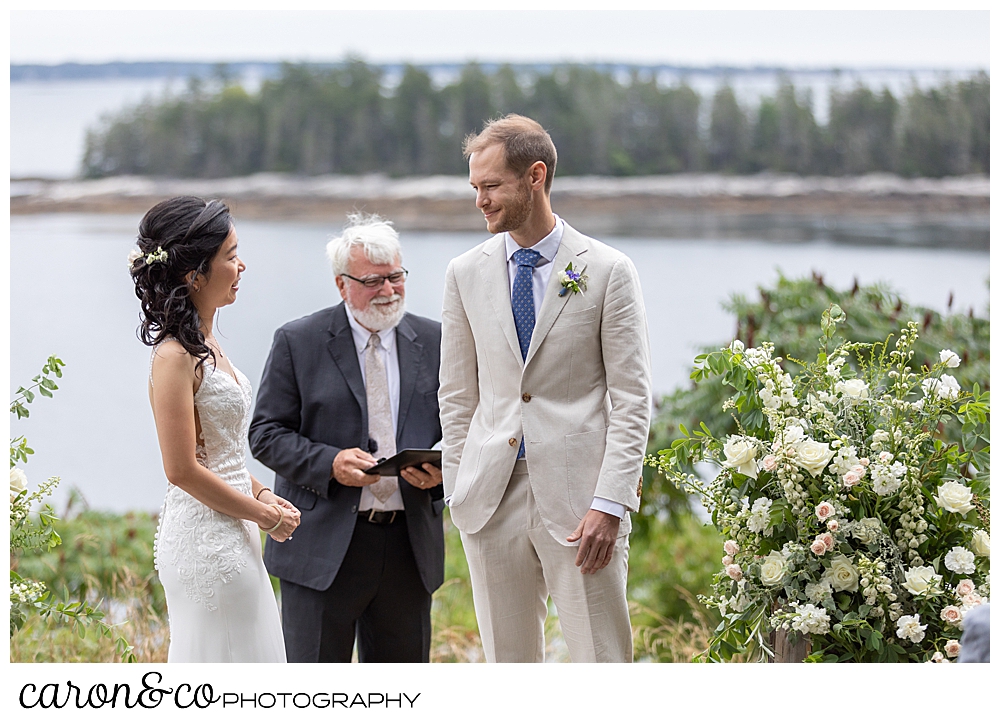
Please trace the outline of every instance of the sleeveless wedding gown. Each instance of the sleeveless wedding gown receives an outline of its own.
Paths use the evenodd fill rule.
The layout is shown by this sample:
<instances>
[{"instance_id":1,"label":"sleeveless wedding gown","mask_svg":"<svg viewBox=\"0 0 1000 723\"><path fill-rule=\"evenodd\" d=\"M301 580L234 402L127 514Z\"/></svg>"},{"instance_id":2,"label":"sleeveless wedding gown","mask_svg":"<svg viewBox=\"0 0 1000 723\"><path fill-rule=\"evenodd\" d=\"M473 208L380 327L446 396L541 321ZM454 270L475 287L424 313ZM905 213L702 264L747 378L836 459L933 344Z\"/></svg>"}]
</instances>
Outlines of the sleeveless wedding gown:
<instances>
[{"instance_id":1,"label":"sleeveless wedding gown","mask_svg":"<svg viewBox=\"0 0 1000 723\"><path fill-rule=\"evenodd\" d=\"M154 546L154 562L166 595L170 634L168 662L286 662L276 600L262 560L259 528L254 523L216 512L169 482ZM245 444L251 413L251 389L248 379L233 366L236 378L206 362L203 380L194 398L202 435L197 447L198 462L243 494L252 495L251 477L245 465Z\"/></svg>"}]
</instances>

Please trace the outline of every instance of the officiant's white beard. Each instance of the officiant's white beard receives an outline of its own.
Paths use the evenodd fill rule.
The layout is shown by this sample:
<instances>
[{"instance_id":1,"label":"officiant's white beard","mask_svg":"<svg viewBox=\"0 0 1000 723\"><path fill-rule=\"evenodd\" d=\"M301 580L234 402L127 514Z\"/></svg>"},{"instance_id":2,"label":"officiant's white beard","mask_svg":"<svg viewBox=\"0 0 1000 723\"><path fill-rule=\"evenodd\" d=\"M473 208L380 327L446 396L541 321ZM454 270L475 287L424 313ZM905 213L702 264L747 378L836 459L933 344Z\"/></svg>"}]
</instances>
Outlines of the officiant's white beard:
<instances>
[{"instance_id":1,"label":"officiant's white beard","mask_svg":"<svg viewBox=\"0 0 1000 723\"><path fill-rule=\"evenodd\" d=\"M367 309L362 310L353 306L349 300L345 300L348 307L357 322L366 328L374 332L384 331L393 328L398 325L405 313L405 299L401 294L395 293L388 297L374 297L370 301Z\"/></svg>"}]
</instances>

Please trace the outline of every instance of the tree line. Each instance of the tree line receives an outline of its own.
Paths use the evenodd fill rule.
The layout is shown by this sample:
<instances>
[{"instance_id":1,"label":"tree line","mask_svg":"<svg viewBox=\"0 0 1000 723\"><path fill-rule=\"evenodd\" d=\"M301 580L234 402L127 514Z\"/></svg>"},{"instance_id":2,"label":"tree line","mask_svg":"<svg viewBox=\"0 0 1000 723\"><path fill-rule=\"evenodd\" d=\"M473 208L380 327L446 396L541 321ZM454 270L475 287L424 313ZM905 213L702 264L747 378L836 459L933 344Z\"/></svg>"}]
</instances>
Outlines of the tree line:
<instances>
[{"instance_id":1,"label":"tree line","mask_svg":"<svg viewBox=\"0 0 1000 723\"><path fill-rule=\"evenodd\" d=\"M876 91L863 85L830 91L828 122L822 126L813 115L811 96L783 77L776 92L752 107L742 103L727 82L707 99L683 82L665 87L637 69L626 80L593 66L572 64L543 71L523 71L506 65L489 74L475 62L464 65L457 80L437 88L427 70L407 65L394 85L379 67L353 59L338 67L314 68L299 64L283 64L279 75L251 94L221 67L213 84L192 78L185 92L142 103L105 119L88 133L81 173L88 178L122 174L214 178L273 171L304 175L382 173L397 176L466 173L460 147L466 134L481 129L484 120L514 111L535 118L550 132L559 152L559 175L640 175L688 172L756 173L763 171L832 175L890 172L908 176L937 177L989 172L989 77L984 71L966 80L925 89L914 86L899 99L886 89Z\"/></svg>"}]
</instances>

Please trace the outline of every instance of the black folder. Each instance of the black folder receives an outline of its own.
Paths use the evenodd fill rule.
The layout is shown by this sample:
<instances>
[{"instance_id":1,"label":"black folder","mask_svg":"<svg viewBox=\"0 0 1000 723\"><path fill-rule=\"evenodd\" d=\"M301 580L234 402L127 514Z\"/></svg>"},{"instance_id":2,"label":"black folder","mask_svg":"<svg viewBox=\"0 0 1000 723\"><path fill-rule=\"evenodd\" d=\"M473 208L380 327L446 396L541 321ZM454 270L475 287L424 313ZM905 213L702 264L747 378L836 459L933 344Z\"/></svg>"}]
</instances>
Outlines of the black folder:
<instances>
[{"instance_id":1,"label":"black folder","mask_svg":"<svg viewBox=\"0 0 1000 723\"><path fill-rule=\"evenodd\" d=\"M383 458L374 466L364 471L368 474L386 476L398 476L401 469L407 467L416 467L422 469L422 463L430 463L439 468L441 467L441 451L426 449L404 449L388 459Z\"/></svg>"}]
</instances>

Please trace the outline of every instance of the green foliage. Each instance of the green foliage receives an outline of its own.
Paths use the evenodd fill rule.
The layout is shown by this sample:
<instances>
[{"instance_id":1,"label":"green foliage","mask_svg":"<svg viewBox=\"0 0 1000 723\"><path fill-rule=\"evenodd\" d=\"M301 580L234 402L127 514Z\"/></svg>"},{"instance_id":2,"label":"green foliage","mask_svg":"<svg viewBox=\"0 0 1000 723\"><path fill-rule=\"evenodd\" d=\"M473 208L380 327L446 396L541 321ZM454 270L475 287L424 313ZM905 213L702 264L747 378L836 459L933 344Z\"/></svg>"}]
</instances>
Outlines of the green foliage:
<instances>
[{"instance_id":1,"label":"green foliage","mask_svg":"<svg viewBox=\"0 0 1000 723\"><path fill-rule=\"evenodd\" d=\"M256 93L248 93L221 67L210 92L202 81L193 80L181 94L148 101L108 117L88 132L82 172L89 177L129 174L213 178L274 171L304 175L382 173L397 175L463 174L467 170L460 150L465 135L479 130L485 120L514 111L535 118L550 132L559 151L560 174L635 175L709 171L747 173L765 170L809 174L889 172L931 176L989 172L989 77L985 74L925 91L915 88L900 101L885 90L878 95L861 85L850 91L831 90L829 121L824 128L815 121L810 94L798 91L787 78L755 108L741 107L729 85L722 86L709 101L683 82L664 87L651 72L633 69L624 79L596 66L565 64L542 70L503 66L490 73L474 62L464 65L455 80L438 89L424 68L407 65L396 87L388 86L381 68L350 58L333 67L283 64L279 77L265 81ZM709 126L703 129L698 121L710 102Z\"/></svg>"},{"instance_id":2,"label":"green foliage","mask_svg":"<svg viewBox=\"0 0 1000 723\"><path fill-rule=\"evenodd\" d=\"M105 611L84 601L63 601L44 580L31 578L20 564L26 560L37 560L63 543L57 528L57 518L48 503L35 510L34 505L46 498L59 483L59 478L52 477L32 492L27 487L27 476L15 465L19 462L26 463L33 450L28 447L24 436L10 439L10 634L11 638L34 618L46 621L54 620L81 636L86 636L88 628L95 628L100 636L114 640L119 659L126 662L135 661L132 646L114 630L116 626L104 623ZM51 355L39 375L33 378L34 384L28 387L18 387L17 396L10 404L10 412L20 419L30 415L26 405L34 402L36 389L42 396L50 396L58 388L49 375L61 377L64 362Z\"/></svg>"}]
</instances>

